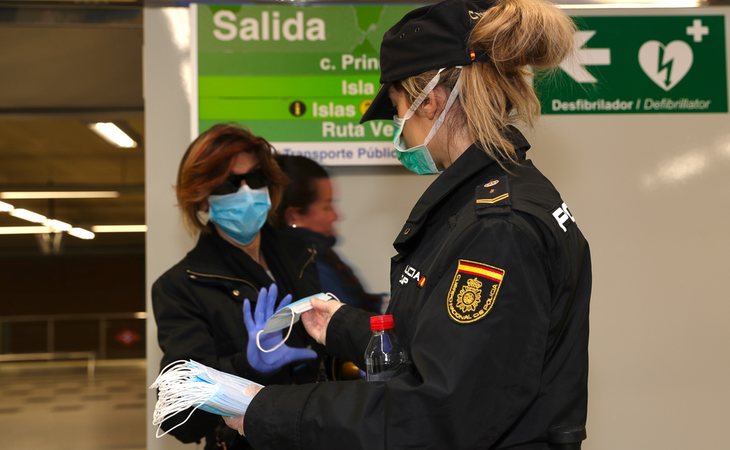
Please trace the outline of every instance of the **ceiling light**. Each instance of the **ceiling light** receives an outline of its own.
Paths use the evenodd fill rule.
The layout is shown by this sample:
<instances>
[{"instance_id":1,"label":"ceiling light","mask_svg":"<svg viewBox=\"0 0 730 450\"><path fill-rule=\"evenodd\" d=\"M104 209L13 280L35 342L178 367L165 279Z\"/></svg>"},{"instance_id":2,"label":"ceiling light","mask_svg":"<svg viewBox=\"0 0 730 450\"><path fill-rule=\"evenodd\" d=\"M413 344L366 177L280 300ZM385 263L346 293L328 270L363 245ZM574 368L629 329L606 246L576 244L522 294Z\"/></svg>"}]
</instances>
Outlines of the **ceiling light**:
<instances>
[{"instance_id":1,"label":"ceiling light","mask_svg":"<svg viewBox=\"0 0 730 450\"><path fill-rule=\"evenodd\" d=\"M147 225L97 225L90 228L95 233L122 233L141 232L143 233L147 231Z\"/></svg>"},{"instance_id":2,"label":"ceiling light","mask_svg":"<svg viewBox=\"0 0 730 450\"><path fill-rule=\"evenodd\" d=\"M89 127L108 142L122 148L133 148L137 147L137 143L128 135L112 122L97 122L99 123L90 124Z\"/></svg>"},{"instance_id":3,"label":"ceiling light","mask_svg":"<svg viewBox=\"0 0 730 450\"><path fill-rule=\"evenodd\" d=\"M51 228L44 226L19 226L17 227L0 227L0 235L7 235L30 234L40 234L51 233Z\"/></svg>"},{"instance_id":4,"label":"ceiling light","mask_svg":"<svg viewBox=\"0 0 730 450\"><path fill-rule=\"evenodd\" d=\"M49 219L42 215L25 209L17 209L6 203L0 201L0 211L7 211L12 216L32 222L44 224L41 226L11 227L0 227L0 234L42 234L64 232L64 231L73 236L82 239L94 239L95 235L93 232L80 228L75 227L65 222L54 219Z\"/></svg>"},{"instance_id":5,"label":"ceiling light","mask_svg":"<svg viewBox=\"0 0 730 450\"><path fill-rule=\"evenodd\" d=\"M14 207L11 205L7 203L0 201L0 212L8 212L13 211Z\"/></svg>"},{"instance_id":6,"label":"ceiling light","mask_svg":"<svg viewBox=\"0 0 730 450\"><path fill-rule=\"evenodd\" d=\"M42 223L46 221L46 217L40 214L24 209L14 209L9 212L11 216L32 222L38 223Z\"/></svg>"},{"instance_id":7,"label":"ceiling light","mask_svg":"<svg viewBox=\"0 0 730 450\"><path fill-rule=\"evenodd\" d=\"M84 198L117 198L120 194L116 191L11 191L0 192L0 198L5 199L61 199ZM2 207L0 204L0 212Z\"/></svg>"},{"instance_id":8,"label":"ceiling light","mask_svg":"<svg viewBox=\"0 0 730 450\"><path fill-rule=\"evenodd\" d=\"M90 231L80 228L72 228L66 232L72 236L76 237L80 239L86 239L84 240L94 239L95 235Z\"/></svg>"},{"instance_id":9,"label":"ceiling light","mask_svg":"<svg viewBox=\"0 0 730 450\"><path fill-rule=\"evenodd\" d=\"M45 226L50 228L51 230L55 232L68 231L72 229L72 225L58 220L53 219L49 219L44 222Z\"/></svg>"}]
</instances>

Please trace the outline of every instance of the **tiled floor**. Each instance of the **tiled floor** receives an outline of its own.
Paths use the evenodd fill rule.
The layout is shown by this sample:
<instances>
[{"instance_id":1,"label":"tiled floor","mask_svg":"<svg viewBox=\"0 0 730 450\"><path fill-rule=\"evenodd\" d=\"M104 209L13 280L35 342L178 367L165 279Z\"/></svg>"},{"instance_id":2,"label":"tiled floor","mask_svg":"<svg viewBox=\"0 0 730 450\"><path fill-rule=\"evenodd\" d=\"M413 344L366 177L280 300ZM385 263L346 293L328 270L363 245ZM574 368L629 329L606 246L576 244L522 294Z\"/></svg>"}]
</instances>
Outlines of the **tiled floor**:
<instances>
[{"instance_id":1,"label":"tiled floor","mask_svg":"<svg viewBox=\"0 0 730 450\"><path fill-rule=\"evenodd\" d=\"M145 364L143 360L129 360L110 363L99 362L93 377L88 376L85 364L69 363L0 363L0 449L86 450L136 450L145 448L145 399L146 393Z\"/></svg>"}]
</instances>

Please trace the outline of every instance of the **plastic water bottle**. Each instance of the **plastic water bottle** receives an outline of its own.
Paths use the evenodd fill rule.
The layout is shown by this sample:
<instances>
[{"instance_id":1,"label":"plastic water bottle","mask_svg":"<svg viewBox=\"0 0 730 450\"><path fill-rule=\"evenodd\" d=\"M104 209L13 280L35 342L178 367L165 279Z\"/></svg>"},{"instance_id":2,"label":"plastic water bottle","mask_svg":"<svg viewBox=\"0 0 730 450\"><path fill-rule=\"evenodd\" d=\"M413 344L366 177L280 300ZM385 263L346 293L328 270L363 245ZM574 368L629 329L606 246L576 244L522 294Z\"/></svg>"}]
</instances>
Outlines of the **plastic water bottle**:
<instances>
[{"instance_id":1,"label":"plastic water bottle","mask_svg":"<svg viewBox=\"0 0 730 450\"><path fill-rule=\"evenodd\" d=\"M392 377L402 368L406 365L407 361L406 354L399 344L393 331L394 323L392 315L371 316L370 321L371 330L373 334L366 349L365 356L367 375L367 381L386 381Z\"/></svg>"}]
</instances>

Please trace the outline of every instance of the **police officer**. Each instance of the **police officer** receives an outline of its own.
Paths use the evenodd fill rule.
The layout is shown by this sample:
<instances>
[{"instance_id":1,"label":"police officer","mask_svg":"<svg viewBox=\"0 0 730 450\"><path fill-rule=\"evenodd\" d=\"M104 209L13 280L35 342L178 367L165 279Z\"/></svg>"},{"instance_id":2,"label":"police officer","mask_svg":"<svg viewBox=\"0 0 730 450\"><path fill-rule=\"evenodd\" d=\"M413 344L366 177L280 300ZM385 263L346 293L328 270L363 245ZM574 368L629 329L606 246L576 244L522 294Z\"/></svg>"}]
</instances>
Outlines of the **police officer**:
<instances>
[{"instance_id":1,"label":"police officer","mask_svg":"<svg viewBox=\"0 0 730 450\"><path fill-rule=\"evenodd\" d=\"M385 34L381 48L381 90L361 121L395 118L395 145L400 162L416 173L441 173L418 200L394 244L398 253L392 260L390 313L394 315L396 332L410 355L411 368L386 382L337 382L298 386L268 386L256 393L244 418L229 419L226 423L244 433L256 449L292 448L307 449L503 449L542 450L580 447L586 421L588 318L591 276L589 248L562 196L525 156L530 146L514 124L531 125L539 114L539 103L527 76L526 67L555 67L571 52L574 27L569 18L545 0L448 0L410 12ZM363 354L370 335L367 314L346 305L314 301L315 309L302 317L308 332L332 353L363 365Z\"/></svg>"}]
</instances>

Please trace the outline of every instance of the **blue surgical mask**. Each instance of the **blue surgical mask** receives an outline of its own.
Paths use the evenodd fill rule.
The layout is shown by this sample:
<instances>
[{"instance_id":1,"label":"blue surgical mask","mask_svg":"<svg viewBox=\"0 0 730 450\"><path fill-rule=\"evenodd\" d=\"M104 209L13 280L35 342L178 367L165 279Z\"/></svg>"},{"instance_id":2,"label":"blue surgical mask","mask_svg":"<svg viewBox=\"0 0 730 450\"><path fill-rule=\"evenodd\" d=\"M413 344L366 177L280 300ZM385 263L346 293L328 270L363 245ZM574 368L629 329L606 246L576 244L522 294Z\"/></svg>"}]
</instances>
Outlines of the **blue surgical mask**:
<instances>
[{"instance_id":1,"label":"blue surgical mask","mask_svg":"<svg viewBox=\"0 0 730 450\"><path fill-rule=\"evenodd\" d=\"M209 220L215 224L222 232L238 244L249 245L254 239L266 221L271 204L267 188L252 189L245 184L235 193L223 195L212 195L208 197L209 209Z\"/></svg>"},{"instance_id":2,"label":"blue surgical mask","mask_svg":"<svg viewBox=\"0 0 730 450\"><path fill-rule=\"evenodd\" d=\"M269 353L274 351L283 345L289 337L295 323L300 320L301 314L312 309L311 300L317 298L324 301L335 300L339 302L339 299L333 294L324 292L309 296L294 302L275 312L268 320L265 324L264 328L257 333L256 338L256 343L259 350L265 353ZM261 345L260 338L261 334L267 334L289 328L284 338L278 344L271 348L265 350Z\"/></svg>"},{"instance_id":3,"label":"blue surgical mask","mask_svg":"<svg viewBox=\"0 0 730 450\"><path fill-rule=\"evenodd\" d=\"M415 173L420 175L425 174L435 174L440 173L428 149L427 145L442 125L447 113L453 104L459 93L461 81L459 78L449 96L447 103L426 137L423 144L405 149L405 143L402 137L402 132L406 121L412 117L418 108L438 83L440 78L440 74L445 68L441 68L411 105L403 118L394 115L394 134L393 143L396 150L397 158L406 168Z\"/></svg>"}]
</instances>

